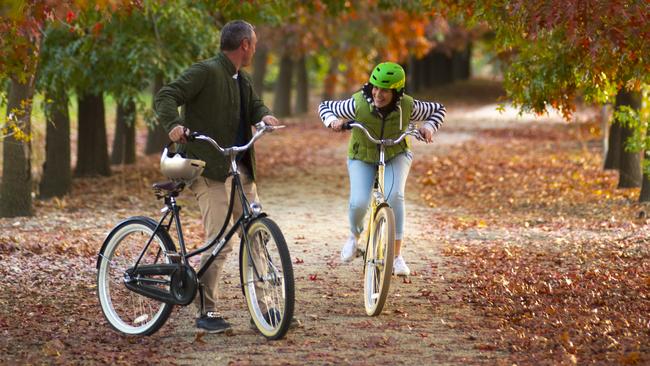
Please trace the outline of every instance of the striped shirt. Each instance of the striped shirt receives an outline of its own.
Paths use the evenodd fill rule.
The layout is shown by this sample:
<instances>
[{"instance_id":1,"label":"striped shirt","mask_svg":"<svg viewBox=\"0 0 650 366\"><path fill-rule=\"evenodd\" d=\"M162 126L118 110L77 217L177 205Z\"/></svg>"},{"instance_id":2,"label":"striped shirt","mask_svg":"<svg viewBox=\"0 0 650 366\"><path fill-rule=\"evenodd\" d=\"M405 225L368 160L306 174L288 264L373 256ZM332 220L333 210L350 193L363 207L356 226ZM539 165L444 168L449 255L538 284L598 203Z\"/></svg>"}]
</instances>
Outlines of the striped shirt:
<instances>
[{"instance_id":1,"label":"striped shirt","mask_svg":"<svg viewBox=\"0 0 650 366\"><path fill-rule=\"evenodd\" d=\"M442 104L431 102L425 102L414 99L413 108L409 120L412 122L424 122L424 126L431 128L433 132L437 131L443 122L446 115L446 109ZM323 101L319 106L319 116L327 128L334 120L341 119L354 120L356 112L356 104L353 98L337 101Z\"/></svg>"}]
</instances>

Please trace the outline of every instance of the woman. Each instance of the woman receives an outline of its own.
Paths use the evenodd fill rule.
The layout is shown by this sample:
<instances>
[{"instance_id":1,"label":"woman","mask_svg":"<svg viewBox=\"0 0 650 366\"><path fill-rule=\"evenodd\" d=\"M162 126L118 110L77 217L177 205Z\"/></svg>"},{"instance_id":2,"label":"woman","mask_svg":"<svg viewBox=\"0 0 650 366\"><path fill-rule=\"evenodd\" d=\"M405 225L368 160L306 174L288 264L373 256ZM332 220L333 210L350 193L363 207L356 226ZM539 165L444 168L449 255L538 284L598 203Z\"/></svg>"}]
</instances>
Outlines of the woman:
<instances>
[{"instance_id":1,"label":"woman","mask_svg":"<svg viewBox=\"0 0 650 366\"><path fill-rule=\"evenodd\" d=\"M319 115L326 126L338 132L342 131L347 120L354 120L360 122L376 133L376 138L391 138L399 136L408 126L409 122L423 122L419 132L427 143L431 142L433 133L439 128L443 121L446 113L444 106L438 103L422 102L404 94L405 72L401 66L392 62L382 62L374 68L368 82L349 99L338 101L323 101L319 107ZM348 170L350 182L349 217L351 234L343 246L340 257L343 262L349 262L355 257L359 237L363 229L363 222L369 203L379 156L377 146L368 140L361 130L353 129L348 148ZM409 143L407 138L399 144L386 148L385 191L386 197L395 214L396 224L394 271L395 275L408 276L410 271L401 254L404 222L404 190L413 155L409 148Z\"/></svg>"}]
</instances>

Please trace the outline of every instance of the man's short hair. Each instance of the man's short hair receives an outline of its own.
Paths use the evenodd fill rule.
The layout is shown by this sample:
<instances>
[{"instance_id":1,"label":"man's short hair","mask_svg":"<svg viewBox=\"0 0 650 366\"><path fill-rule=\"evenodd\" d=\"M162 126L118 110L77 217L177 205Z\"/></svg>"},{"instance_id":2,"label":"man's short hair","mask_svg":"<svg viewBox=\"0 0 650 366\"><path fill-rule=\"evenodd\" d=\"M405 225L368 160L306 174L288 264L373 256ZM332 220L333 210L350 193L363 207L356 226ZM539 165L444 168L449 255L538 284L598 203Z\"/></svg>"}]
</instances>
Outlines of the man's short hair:
<instances>
[{"instance_id":1,"label":"man's short hair","mask_svg":"<svg viewBox=\"0 0 650 366\"><path fill-rule=\"evenodd\" d=\"M221 30L220 47L221 51L229 51L236 50L244 39L252 39L254 27L248 22L241 20L235 20L227 23Z\"/></svg>"}]
</instances>

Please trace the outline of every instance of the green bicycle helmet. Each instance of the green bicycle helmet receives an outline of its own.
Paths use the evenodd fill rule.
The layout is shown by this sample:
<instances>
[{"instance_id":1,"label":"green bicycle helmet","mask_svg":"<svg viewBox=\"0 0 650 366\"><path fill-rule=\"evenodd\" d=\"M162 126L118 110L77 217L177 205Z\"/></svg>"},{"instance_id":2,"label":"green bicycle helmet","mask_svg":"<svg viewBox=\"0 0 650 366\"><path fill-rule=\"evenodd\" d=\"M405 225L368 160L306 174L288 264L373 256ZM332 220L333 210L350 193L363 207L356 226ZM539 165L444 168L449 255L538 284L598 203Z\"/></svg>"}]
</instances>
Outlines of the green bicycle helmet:
<instances>
[{"instance_id":1,"label":"green bicycle helmet","mask_svg":"<svg viewBox=\"0 0 650 366\"><path fill-rule=\"evenodd\" d=\"M392 62L382 62L376 66L373 70L369 80L370 84L374 85L374 86L386 89L394 89L399 92L404 88L406 79L404 69L399 64Z\"/></svg>"}]
</instances>

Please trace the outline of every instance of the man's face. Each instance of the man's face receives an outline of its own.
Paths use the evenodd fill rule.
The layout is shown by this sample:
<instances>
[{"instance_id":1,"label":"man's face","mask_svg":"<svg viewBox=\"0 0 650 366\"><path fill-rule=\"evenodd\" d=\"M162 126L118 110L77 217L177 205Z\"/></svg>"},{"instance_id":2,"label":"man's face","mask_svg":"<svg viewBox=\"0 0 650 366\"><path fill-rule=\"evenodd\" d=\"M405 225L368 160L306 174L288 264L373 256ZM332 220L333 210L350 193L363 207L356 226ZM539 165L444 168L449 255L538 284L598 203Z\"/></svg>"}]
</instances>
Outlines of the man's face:
<instances>
[{"instance_id":1,"label":"man's face","mask_svg":"<svg viewBox=\"0 0 650 366\"><path fill-rule=\"evenodd\" d=\"M253 30L251 39L245 39L242 44L243 58L243 66L249 66L252 62L253 57L256 51L257 36Z\"/></svg>"}]
</instances>

